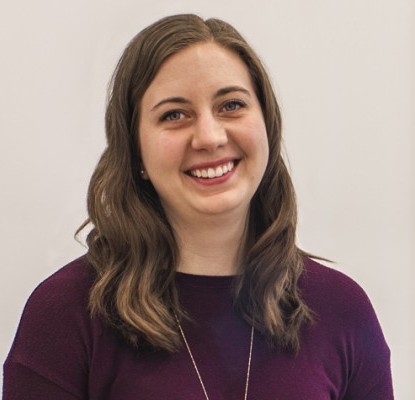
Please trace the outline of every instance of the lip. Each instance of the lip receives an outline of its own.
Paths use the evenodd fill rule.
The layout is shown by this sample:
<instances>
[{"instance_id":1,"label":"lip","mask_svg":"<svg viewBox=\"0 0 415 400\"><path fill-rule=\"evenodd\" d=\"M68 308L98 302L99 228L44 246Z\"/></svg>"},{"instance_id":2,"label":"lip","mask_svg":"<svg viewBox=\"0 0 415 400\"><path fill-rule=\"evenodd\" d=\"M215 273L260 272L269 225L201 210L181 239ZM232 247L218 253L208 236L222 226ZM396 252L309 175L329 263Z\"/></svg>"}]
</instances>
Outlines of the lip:
<instances>
[{"instance_id":1,"label":"lip","mask_svg":"<svg viewBox=\"0 0 415 400\"><path fill-rule=\"evenodd\" d=\"M200 169L216 168L216 167L227 163L231 161L233 161L236 165L239 161L239 159L235 157L227 157L219 160L208 162L201 163L192 165L191 167L187 168L185 172L188 173L193 170Z\"/></svg>"}]
</instances>

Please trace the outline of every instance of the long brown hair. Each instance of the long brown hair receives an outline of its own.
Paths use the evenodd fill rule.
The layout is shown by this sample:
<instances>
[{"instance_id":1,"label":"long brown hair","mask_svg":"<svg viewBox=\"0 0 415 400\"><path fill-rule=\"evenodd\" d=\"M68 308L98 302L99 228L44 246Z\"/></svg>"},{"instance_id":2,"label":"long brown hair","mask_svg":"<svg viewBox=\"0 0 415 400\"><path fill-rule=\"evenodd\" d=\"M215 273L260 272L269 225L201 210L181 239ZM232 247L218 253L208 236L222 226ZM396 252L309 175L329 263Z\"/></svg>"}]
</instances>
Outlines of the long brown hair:
<instances>
[{"instance_id":1,"label":"long brown hair","mask_svg":"<svg viewBox=\"0 0 415 400\"><path fill-rule=\"evenodd\" d=\"M90 309L120 331L133 346L143 344L173 352L181 346L173 311L183 316L178 300L174 279L179 252L173 231L165 214L156 191L150 182L140 178L140 152L138 138L138 127L141 99L163 63L170 56L189 46L202 42L212 41L237 54L246 65L252 79L262 109L267 131L270 156L264 176L251 202L245 262L240 267L234 290L235 305L242 317L266 335L272 344L298 350L300 328L310 317L310 311L301 299L297 282L303 270L302 253L296 246L297 209L293 186L281 153L281 120L279 108L267 74L257 55L233 27L218 19L204 20L194 15L176 15L159 20L136 35L124 51L112 78L106 113L106 128L107 146L92 176L88 193L88 207L89 219L79 228L78 232L91 222L92 229L87 238L88 260L98 273L90 294Z\"/></svg>"}]
</instances>

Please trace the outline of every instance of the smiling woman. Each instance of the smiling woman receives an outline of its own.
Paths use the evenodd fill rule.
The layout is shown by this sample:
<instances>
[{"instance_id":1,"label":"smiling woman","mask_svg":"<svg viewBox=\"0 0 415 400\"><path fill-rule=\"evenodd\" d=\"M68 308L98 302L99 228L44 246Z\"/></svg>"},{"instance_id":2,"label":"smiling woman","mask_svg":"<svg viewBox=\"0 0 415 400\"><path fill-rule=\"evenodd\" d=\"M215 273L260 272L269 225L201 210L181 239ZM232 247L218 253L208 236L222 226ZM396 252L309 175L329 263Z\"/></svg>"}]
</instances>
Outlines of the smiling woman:
<instances>
[{"instance_id":1,"label":"smiling woman","mask_svg":"<svg viewBox=\"0 0 415 400\"><path fill-rule=\"evenodd\" d=\"M93 225L87 239L88 253L60 270L37 288L26 305L15 340L4 367L4 399L110 399L230 399L350 399L393 399L389 350L369 299L355 282L338 272L317 263L296 246L296 207L294 190L281 153L281 122L279 110L268 76L256 54L234 28L219 19L203 20L193 14L167 17L142 30L127 46L114 74L106 114L107 146L91 179L88 196L89 218L81 228Z\"/></svg>"}]
</instances>

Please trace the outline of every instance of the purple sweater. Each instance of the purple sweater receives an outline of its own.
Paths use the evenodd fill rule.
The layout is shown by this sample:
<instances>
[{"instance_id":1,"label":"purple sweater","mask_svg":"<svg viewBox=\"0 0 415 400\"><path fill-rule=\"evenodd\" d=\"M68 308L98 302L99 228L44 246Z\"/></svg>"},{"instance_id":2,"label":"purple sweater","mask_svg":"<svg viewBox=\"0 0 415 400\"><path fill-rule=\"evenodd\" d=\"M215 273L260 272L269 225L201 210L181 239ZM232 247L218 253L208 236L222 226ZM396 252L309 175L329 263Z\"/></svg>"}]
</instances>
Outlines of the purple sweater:
<instances>
[{"instance_id":1,"label":"purple sweater","mask_svg":"<svg viewBox=\"0 0 415 400\"><path fill-rule=\"evenodd\" d=\"M4 400L76 400L205 400L202 389L186 349L176 354L161 352L142 352L133 350L98 318L90 319L87 309L87 296L93 280L93 270L81 257L60 270L40 285L31 296L26 306L10 353L4 365ZM341 273L306 259L305 272L299 282L304 299L316 314L316 324L304 327L301 337L301 350L297 356L281 351L271 350L260 333L255 332L248 399L265 400L347 400L393 400L390 365L390 353L372 306L362 289L353 281ZM249 346L250 328L233 310L230 289L232 277L199 276L177 273L177 284L181 302L195 322L182 325L211 400L243 400Z\"/></svg>"}]
</instances>

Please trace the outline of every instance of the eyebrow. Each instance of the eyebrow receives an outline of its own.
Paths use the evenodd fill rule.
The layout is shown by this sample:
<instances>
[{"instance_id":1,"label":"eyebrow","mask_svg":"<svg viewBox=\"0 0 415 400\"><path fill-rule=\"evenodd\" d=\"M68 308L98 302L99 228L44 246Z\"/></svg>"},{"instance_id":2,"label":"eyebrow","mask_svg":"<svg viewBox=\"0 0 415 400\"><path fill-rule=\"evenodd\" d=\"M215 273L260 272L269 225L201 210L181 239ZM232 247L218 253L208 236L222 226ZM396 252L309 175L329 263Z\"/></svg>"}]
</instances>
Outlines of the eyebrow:
<instances>
[{"instance_id":1,"label":"eyebrow","mask_svg":"<svg viewBox=\"0 0 415 400\"><path fill-rule=\"evenodd\" d=\"M213 99L223 96L229 93L236 92L241 92L251 97L251 93L246 89L242 87L238 86L229 86L220 89L214 94ZM157 103L157 104L152 107L151 111L153 111L160 107L162 105L168 103L191 104L191 101L183 97L179 97L175 96L177 97L170 97L163 99Z\"/></svg>"},{"instance_id":2,"label":"eyebrow","mask_svg":"<svg viewBox=\"0 0 415 400\"><path fill-rule=\"evenodd\" d=\"M167 98L166 98L157 103L156 105L152 107L151 111L153 111L155 110L162 105L168 103L172 103L189 104L191 103L189 100L183 97L169 97Z\"/></svg>"},{"instance_id":3,"label":"eyebrow","mask_svg":"<svg viewBox=\"0 0 415 400\"><path fill-rule=\"evenodd\" d=\"M249 96L251 95L249 91L246 89L242 87L238 86L227 86L229 87L225 87L218 90L213 97L215 99L229 93L236 92L241 92Z\"/></svg>"}]
</instances>

